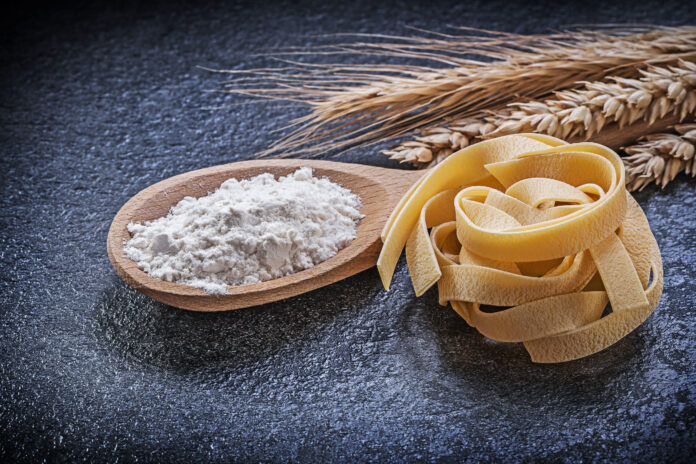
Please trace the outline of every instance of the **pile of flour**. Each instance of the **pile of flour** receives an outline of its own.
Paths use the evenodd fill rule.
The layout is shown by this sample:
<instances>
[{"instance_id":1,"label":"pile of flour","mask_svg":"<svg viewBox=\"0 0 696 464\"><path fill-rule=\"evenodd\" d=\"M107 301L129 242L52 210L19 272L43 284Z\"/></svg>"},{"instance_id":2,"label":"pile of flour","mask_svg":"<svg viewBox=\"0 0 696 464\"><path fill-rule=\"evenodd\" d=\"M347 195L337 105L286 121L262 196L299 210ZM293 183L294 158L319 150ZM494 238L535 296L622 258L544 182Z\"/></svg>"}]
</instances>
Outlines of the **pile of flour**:
<instances>
[{"instance_id":1,"label":"pile of flour","mask_svg":"<svg viewBox=\"0 0 696 464\"><path fill-rule=\"evenodd\" d=\"M251 284L274 279L309 268L329 258L348 245L356 237L356 227L360 217L360 200L357 195L325 178L314 177L310 168L304 167L291 174L276 180L269 172L246 180L228 179L215 192L200 198L186 197L173 207L167 216L142 224L132 223L127 226L133 238L125 244L124 251L142 270L159 279L191 285L213 294L225 294L227 286Z\"/></svg>"}]
</instances>

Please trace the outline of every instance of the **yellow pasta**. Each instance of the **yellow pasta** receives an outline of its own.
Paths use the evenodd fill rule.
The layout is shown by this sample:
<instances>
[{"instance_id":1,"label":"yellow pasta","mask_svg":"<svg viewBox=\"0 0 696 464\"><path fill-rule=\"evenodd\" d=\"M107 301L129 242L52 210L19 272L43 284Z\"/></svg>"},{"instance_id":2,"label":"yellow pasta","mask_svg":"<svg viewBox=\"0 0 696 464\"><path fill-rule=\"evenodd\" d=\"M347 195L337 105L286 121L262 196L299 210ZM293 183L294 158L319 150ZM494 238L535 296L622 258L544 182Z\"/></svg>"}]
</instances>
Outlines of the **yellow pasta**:
<instances>
[{"instance_id":1,"label":"yellow pasta","mask_svg":"<svg viewBox=\"0 0 696 464\"><path fill-rule=\"evenodd\" d=\"M437 283L440 303L450 303L455 311L486 337L507 342L523 342L534 362L562 362L587 356L610 346L641 324L656 307L662 291L663 275L660 252L642 210L626 190L623 162L612 150L594 143L568 144L552 137L526 133L492 139L461 150L427 173L402 199L390 217L382 233L383 247L377 266L387 291L397 262L404 247L415 293L418 297Z\"/></svg>"}]
</instances>

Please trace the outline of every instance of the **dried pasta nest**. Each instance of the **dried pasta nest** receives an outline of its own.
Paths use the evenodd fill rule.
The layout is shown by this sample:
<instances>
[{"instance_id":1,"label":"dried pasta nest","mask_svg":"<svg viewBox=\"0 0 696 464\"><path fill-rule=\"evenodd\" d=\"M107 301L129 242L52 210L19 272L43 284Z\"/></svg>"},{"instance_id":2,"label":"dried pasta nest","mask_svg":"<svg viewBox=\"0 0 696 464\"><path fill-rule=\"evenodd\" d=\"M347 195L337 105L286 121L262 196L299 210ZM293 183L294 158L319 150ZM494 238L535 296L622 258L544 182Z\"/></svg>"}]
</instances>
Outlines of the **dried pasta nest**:
<instances>
[{"instance_id":1,"label":"dried pasta nest","mask_svg":"<svg viewBox=\"0 0 696 464\"><path fill-rule=\"evenodd\" d=\"M563 362L587 356L612 345L640 325L656 307L662 291L663 273L659 249L644 213L625 188L625 170L618 155L606 147L591 143L568 144L552 137L532 133L497 138L465 148L429 171L402 199L386 223L382 236L384 244L377 264L384 286L388 289L396 263L404 247L415 292L419 296L437 283L440 303L449 304L468 323L488 338L508 342L523 342L534 362Z\"/></svg>"}]
</instances>

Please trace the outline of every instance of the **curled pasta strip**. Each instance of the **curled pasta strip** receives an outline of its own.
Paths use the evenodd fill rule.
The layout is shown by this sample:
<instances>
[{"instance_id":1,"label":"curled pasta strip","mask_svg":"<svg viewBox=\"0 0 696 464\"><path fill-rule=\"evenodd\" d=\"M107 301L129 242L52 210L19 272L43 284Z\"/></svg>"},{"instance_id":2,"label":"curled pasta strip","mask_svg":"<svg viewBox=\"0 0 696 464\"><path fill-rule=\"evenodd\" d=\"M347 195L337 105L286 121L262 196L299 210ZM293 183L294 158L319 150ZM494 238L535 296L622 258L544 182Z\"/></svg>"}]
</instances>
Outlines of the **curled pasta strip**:
<instances>
[{"instance_id":1,"label":"curled pasta strip","mask_svg":"<svg viewBox=\"0 0 696 464\"><path fill-rule=\"evenodd\" d=\"M620 159L611 149L592 143L567 144L559 139L535 134L520 134L492 139L461 150L427 173L401 200L387 222L382 235L384 245L377 264L384 285L387 290L398 258L405 246L413 286L418 297L436 284L441 304L450 304L467 322L488 338L508 342L522 342L535 362L561 362L584 357L612 345L642 323L656 307L662 291L663 273L659 249L641 208L625 189L625 172Z\"/></svg>"}]
</instances>

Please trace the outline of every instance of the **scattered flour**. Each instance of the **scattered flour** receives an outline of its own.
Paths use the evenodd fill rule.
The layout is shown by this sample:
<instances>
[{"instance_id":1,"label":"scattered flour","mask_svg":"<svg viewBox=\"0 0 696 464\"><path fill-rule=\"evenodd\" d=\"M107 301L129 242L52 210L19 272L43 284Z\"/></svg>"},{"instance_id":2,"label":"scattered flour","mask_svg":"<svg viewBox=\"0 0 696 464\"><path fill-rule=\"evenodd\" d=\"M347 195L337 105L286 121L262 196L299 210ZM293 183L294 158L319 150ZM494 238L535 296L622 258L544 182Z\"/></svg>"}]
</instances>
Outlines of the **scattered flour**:
<instances>
[{"instance_id":1,"label":"scattered flour","mask_svg":"<svg viewBox=\"0 0 696 464\"><path fill-rule=\"evenodd\" d=\"M270 172L245 180L228 179L215 192L200 198L187 197L171 208L167 216L142 224L132 223L127 226L132 238L125 244L124 252L142 270L159 279L191 285L212 294L226 294L226 286L250 284L277 278L309 268L329 258L348 245L356 237L356 225L360 218L360 200L358 196L325 178L315 178L310 168L304 167L291 174L276 180Z\"/></svg>"}]
</instances>

